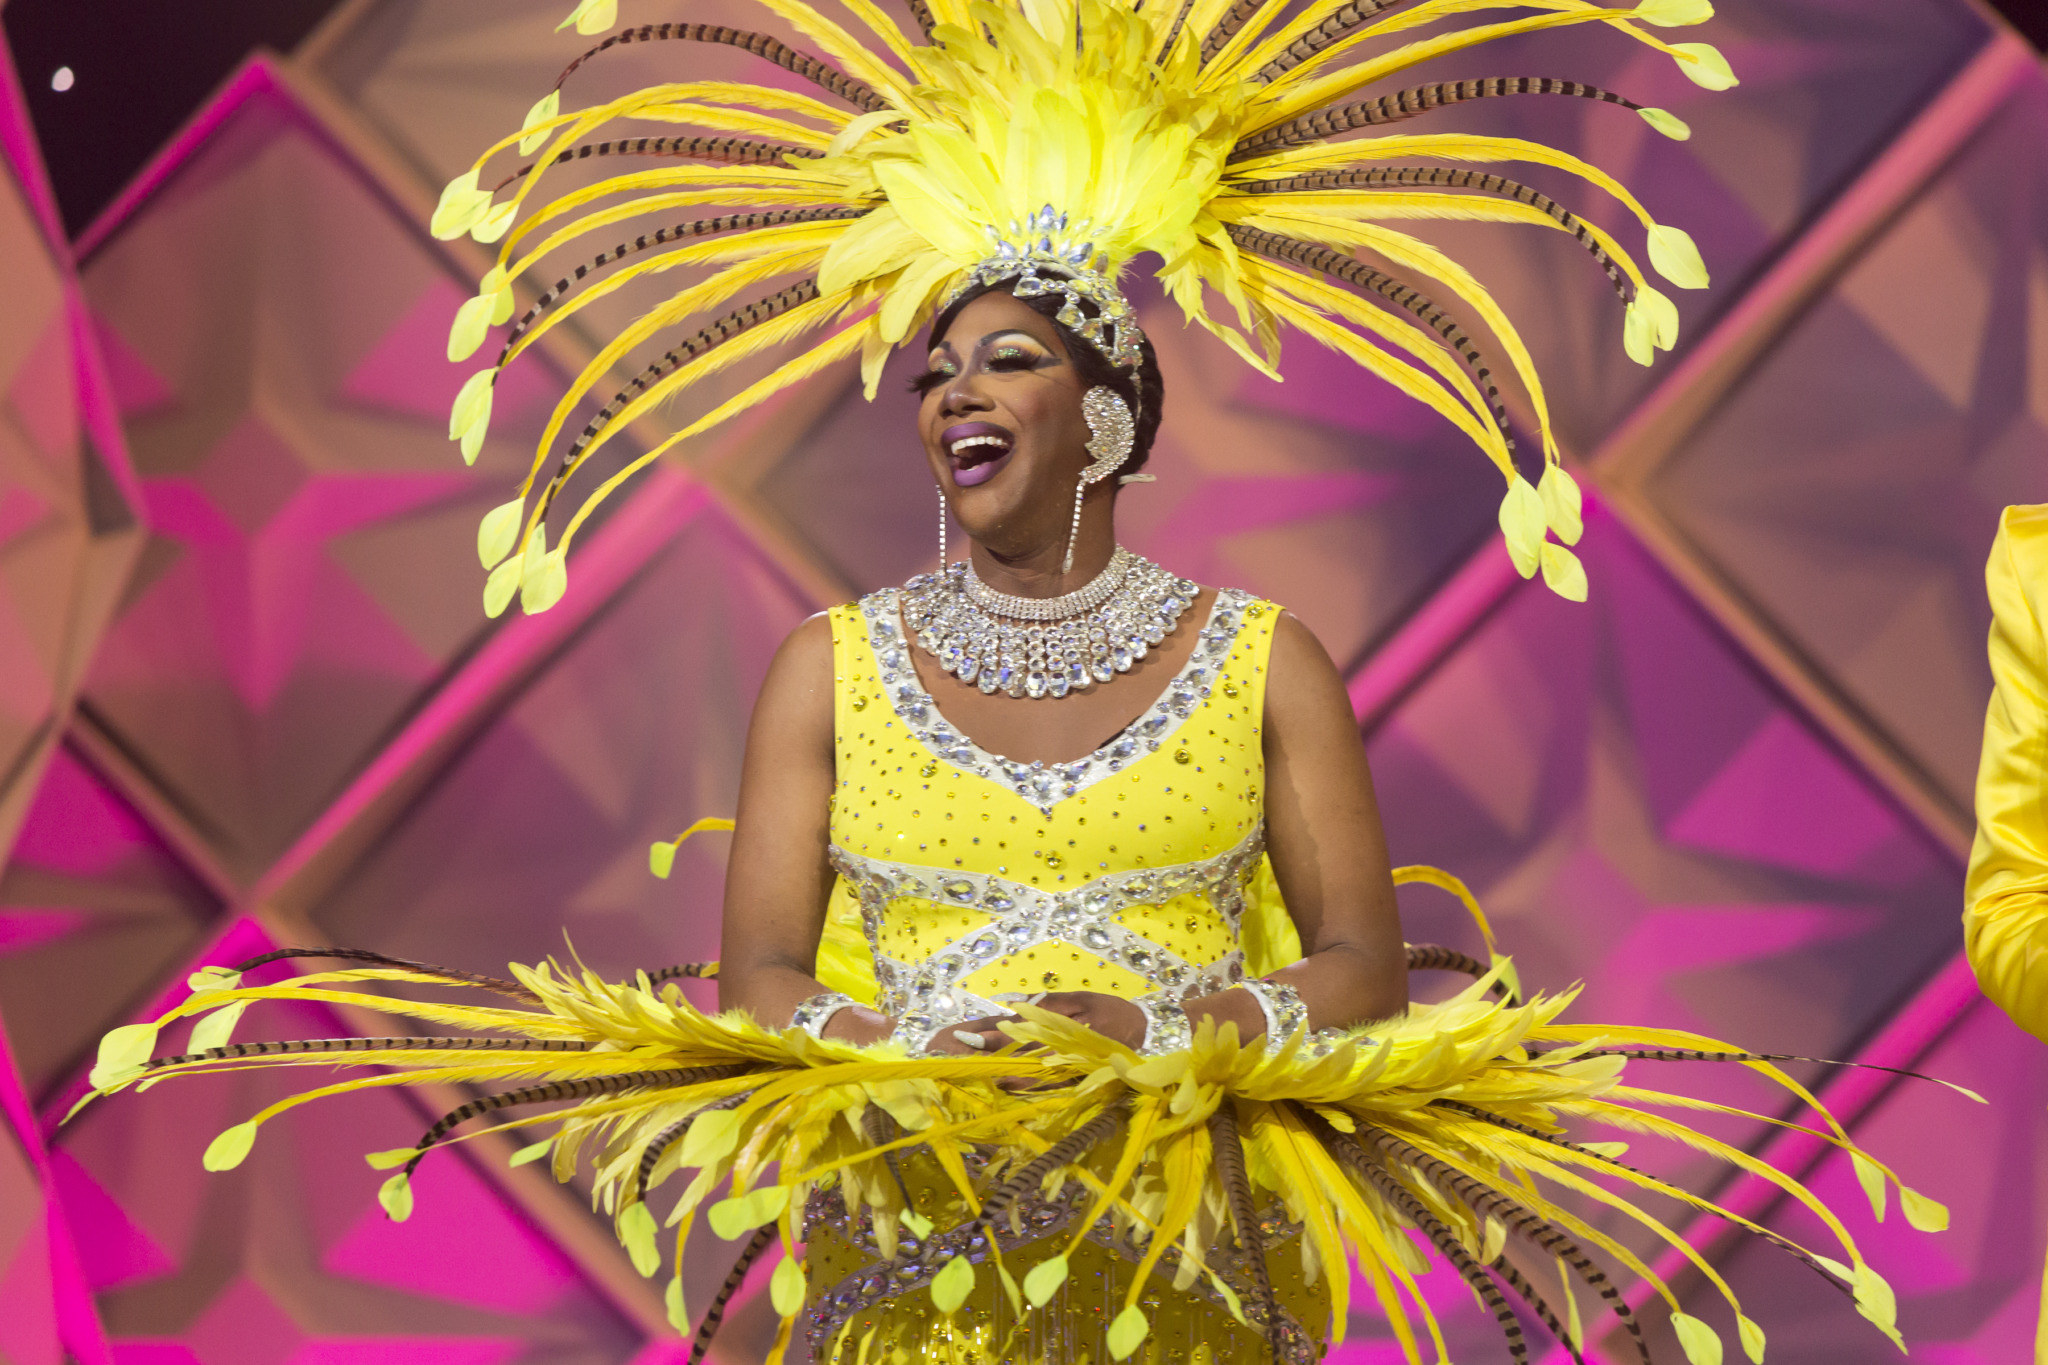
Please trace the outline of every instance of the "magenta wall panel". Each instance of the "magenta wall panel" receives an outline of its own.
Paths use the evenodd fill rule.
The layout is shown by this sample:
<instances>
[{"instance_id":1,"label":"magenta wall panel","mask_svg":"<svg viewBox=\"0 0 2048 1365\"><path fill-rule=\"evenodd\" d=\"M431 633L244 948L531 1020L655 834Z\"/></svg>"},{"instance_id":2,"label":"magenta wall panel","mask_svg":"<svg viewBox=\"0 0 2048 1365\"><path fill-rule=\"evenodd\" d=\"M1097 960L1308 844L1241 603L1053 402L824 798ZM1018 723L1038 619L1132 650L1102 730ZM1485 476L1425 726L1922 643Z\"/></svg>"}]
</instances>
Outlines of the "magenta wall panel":
<instances>
[{"instance_id":1,"label":"magenta wall panel","mask_svg":"<svg viewBox=\"0 0 2048 1365\"><path fill-rule=\"evenodd\" d=\"M1399 706L1369 740L1395 863L1425 862L1453 870L1473 887L1530 984L1584 981L1587 1016L1693 1029L1773 1050L1836 1055L1852 1045L1959 944L1960 866L1847 761L1607 517L1596 517L1581 548L1593 587L1589 603L1576 607L1536 588L1522 588ZM1410 938L1466 933L1456 906L1436 892L1418 892L1403 904Z\"/></svg>"},{"instance_id":2,"label":"magenta wall panel","mask_svg":"<svg viewBox=\"0 0 2048 1365\"><path fill-rule=\"evenodd\" d=\"M141 540L132 507L136 490L68 255L56 241L54 210L9 63L0 59L0 297L6 298L5 325L0 327L0 857L20 826Z\"/></svg>"},{"instance_id":3,"label":"magenta wall panel","mask_svg":"<svg viewBox=\"0 0 2048 1365\"><path fill-rule=\"evenodd\" d=\"M73 1236L75 1223L62 1199L56 1171L33 1110L4 1046L0 1046L0 1358L16 1365L108 1365L112 1361L78 1252L88 1239Z\"/></svg>"},{"instance_id":4,"label":"magenta wall panel","mask_svg":"<svg viewBox=\"0 0 2048 1365\"><path fill-rule=\"evenodd\" d=\"M1913 1233L1893 1208L1884 1224L1874 1224L1847 1160L1827 1159L1811 1180L1816 1190L1836 1208L1853 1214L1845 1220L1898 1293L1900 1328L1908 1338L1914 1365L1999 1365L2031 1359L2048 1237L2048 1143L2040 1120L2048 1095L2039 1041L2023 1033L1987 1002L1978 1005L1915 1066L1983 1093L1990 1103L1982 1108L1941 1087L1908 1081L1897 1085L1857 1128L1857 1140L1884 1154L1908 1183L1949 1205L1951 1229L1935 1239ZM1749 1313L1771 1327L1770 1359L1797 1364L1870 1365L1902 1358L1843 1298L1815 1292L1816 1278L1771 1247L1736 1241L1722 1265ZM1772 1223L1810 1246L1824 1246L1826 1235L1802 1209L1775 1210ZM1724 1326L1727 1312L1711 1295L1689 1295L1688 1310Z\"/></svg>"},{"instance_id":5,"label":"magenta wall panel","mask_svg":"<svg viewBox=\"0 0 2048 1365\"><path fill-rule=\"evenodd\" d=\"M594 968L618 973L717 957L717 919L726 835L707 834L685 846L669 882L648 872L648 847L704 816L730 816L736 800L745 715L773 650L810 609L714 510L700 514L519 699L489 725L421 799L405 821L313 915L322 933L337 941L474 970L500 971L508 960L530 961L576 949Z\"/></svg>"},{"instance_id":6,"label":"magenta wall panel","mask_svg":"<svg viewBox=\"0 0 2048 1365\"><path fill-rule=\"evenodd\" d=\"M1762 359L1735 392L1650 479L1647 493L1766 619L1813 656L1850 705L1873 717L1958 809L1969 805L1989 675L1982 646L1990 623L1982 566L2003 505L2048 500L2048 391L2048 263L2048 79L2026 81L1942 174L1903 210ZM1924 303L1931 291L1945 301L1937 311Z\"/></svg>"},{"instance_id":7,"label":"magenta wall panel","mask_svg":"<svg viewBox=\"0 0 2048 1365\"><path fill-rule=\"evenodd\" d=\"M166 157L144 195L116 211L84 273L145 490L151 541L86 687L93 714L202 832L233 878L250 881L315 817L393 724L484 630L472 527L515 483L562 379L538 355L500 386L494 434L474 469L465 469L445 437L446 411L465 374L445 361L446 325L470 286L417 224L258 65L239 76L205 127Z\"/></svg>"},{"instance_id":8,"label":"magenta wall panel","mask_svg":"<svg viewBox=\"0 0 2048 1365\"><path fill-rule=\"evenodd\" d=\"M169 964L107 962L110 991L80 990L93 965L74 958L65 970L24 970L32 960L88 929L86 914L22 891L36 880L20 835L33 807L46 807L66 765L57 746L82 674L138 543L122 439L99 381L98 364L11 63L0 52L0 294L9 302L0 335L0 861L12 850L16 861L0 878L0 1040L0 1357L14 1365L108 1365L109 1358L31 1098L34 1083L48 1078L98 1021L118 1014L123 967L129 991ZM60 983L65 1000L44 999L51 1017L29 1026L31 984ZM30 1064L32 1082L24 1086L19 1059Z\"/></svg>"},{"instance_id":9,"label":"magenta wall panel","mask_svg":"<svg viewBox=\"0 0 2048 1365\"><path fill-rule=\"evenodd\" d=\"M1690 141L1672 143L1620 111L1581 100L1482 101L1433 126L1535 138L1585 156L1634 187L1652 214L1695 235L1716 287L1704 293L1671 290L1684 318L1680 353L1699 339L1773 257L1984 41L1987 27L1970 6L1945 0L1857 3L1853 0L1721 0L1711 34L1743 79L1737 89L1713 95L1697 88L1663 58L1629 42L1585 41L1568 31L1535 35L1484 55L1477 70L1471 57L1440 59L1418 79L1460 79L1499 74L1550 75L1597 84L1669 109L1694 127ZM1621 345L1622 312L1584 252L1565 234L1464 227L1428 235L1459 247L1529 335L1566 442L1580 455L1589 455L1660 375L1626 360ZM1631 216L1581 181L1517 164L1499 172L1526 181L1635 244L1641 231Z\"/></svg>"},{"instance_id":10,"label":"magenta wall panel","mask_svg":"<svg viewBox=\"0 0 2048 1365\"><path fill-rule=\"evenodd\" d=\"M170 853L150 827L71 750L59 749L46 773L8 866L0 874L0 1014L14 1043L15 1058L32 1094L41 1094L89 1059L100 1035L138 1008L200 948L219 913L219 902Z\"/></svg>"},{"instance_id":11,"label":"magenta wall panel","mask_svg":"<svg viewBox=\"0 0 2048 1365\"><path fill-rule=\"evenodd\" d=\"M1580 548L1593 586L1588 604L1577 607L1535 587L1519 588L1368 737L1394 863L1427 863L1455 871L1478 896L1528 987L1558 990L1582 982L1581 1017L1698 1031L1742 1047L1819 1056L1847 1056L1959 943L1960 866L1847 760L1726 638L1608 516L1595 514ZM1641 1082L1776 1115L1783 1096L1740 1068L1636 1063ZM1440 892L1420 887L1403 893L1403 922L1409 939L1480 947L1462 909ZM1460 1358L1493 1352L1498 1328L1447 1272L1439 1292ZM1717 1168L1690 1154L1638 1140L1628 1160L1696 1187ZM1751 1147L1770 1134L1762 1125L1689 1114L1718 1138ZM1827 1072L1791 1068L1826 1094ZM1362 1348L1355 1365L1397 1358ZM1366 1315L1353 1328L1367 1334L1377 1320Z\"/></svg>"},{"instance_id":12,"label":"magenta wall panel","mask_svg":"<svg viewBox=\"0 0 2048 1365\"><path fill-rule=\"evenodd\" d=\"M58 1185L81 1237L85 1265L120 1360L218 1365L297 1365L367 1359L485 1365L554 1361L591 1365L631 1358L641 1339L565 1256L461 1155L420 1168L416 1214L402 1226L387 1221L373 1198L381 1176L362 1163L362 1151L406 1143L433 1117L392 1092L367 1092L342 1105L295 1112L266 1125L249 1160L230 1179L190 1179L211 1136L298 1087L280 1075L210 1078L153 1092L150 1104L95 1106L66 1128L56 1152ZM350 1032L344 1022L306 1007L279 1006L269 1019L249 1018L249 1029L317 1037Z\"/></svg>"}]
</instances>

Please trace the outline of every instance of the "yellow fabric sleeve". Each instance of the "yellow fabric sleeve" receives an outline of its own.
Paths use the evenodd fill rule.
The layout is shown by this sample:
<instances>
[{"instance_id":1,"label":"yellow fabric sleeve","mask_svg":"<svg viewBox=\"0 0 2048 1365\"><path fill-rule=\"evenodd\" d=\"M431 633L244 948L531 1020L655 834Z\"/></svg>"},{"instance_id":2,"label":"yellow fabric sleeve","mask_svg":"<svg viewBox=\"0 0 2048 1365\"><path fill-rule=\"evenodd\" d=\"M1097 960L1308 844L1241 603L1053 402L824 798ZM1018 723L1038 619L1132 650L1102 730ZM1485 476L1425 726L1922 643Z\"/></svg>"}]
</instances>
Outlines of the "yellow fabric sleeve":
<instances>
[{"instance_id":1,"label":"yellow fabric sleeve","mask_svg":"<svg viewBox=\"0 0 2048 1365\"><path fill-rule=\"evenodd\" d=\"M2029 1032L2048 1041L2048 647L2044 647L2042 611L2048 600L2048 505L2007 507L1987 567L1987 585L1994 616L1988 651L1995 685L1988 709L1976 795L1977 830L1966 882L1964 925L1967 953L1983 992Z\"/></svg>"}]
</instances>

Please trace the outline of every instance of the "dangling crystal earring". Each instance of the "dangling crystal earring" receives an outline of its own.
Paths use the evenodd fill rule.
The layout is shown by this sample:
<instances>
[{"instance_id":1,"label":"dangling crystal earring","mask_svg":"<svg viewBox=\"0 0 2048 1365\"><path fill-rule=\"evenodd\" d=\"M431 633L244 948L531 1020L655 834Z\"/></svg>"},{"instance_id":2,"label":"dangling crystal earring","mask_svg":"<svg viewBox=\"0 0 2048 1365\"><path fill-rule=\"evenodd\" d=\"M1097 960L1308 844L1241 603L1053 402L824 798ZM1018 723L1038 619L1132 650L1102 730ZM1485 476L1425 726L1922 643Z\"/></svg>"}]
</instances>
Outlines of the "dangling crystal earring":
<instances>
[{"instance_id":1,"label":"dangling crystal earring","mask_svg":"<svg viewBox=\"0 0 2048 1365\"><path fill-rule=\"evenodd\" d=\"M939 567L942 573L948 564L947 529L948 509L942 484L936 486L940 505L939 524Z\"/></svg>"},{"instance_id":2,"label":"dangling crystal earring","mask_svg":"<svg viewBox=\"0 0 2048 1365\"><path fill-rule=\"evenodd\" d=\"M1071 572L1082 512L1083 498L1088 487L1110 476L1128 457L1134 444L1135 426L1131 410L1113 389L1099 385L1087 391L1082 400L1083 413L1092 434L1086 448L1096 459L1081 473L1077 487L1072 521L1061 573Z\"/></svg>"}]
</instances>

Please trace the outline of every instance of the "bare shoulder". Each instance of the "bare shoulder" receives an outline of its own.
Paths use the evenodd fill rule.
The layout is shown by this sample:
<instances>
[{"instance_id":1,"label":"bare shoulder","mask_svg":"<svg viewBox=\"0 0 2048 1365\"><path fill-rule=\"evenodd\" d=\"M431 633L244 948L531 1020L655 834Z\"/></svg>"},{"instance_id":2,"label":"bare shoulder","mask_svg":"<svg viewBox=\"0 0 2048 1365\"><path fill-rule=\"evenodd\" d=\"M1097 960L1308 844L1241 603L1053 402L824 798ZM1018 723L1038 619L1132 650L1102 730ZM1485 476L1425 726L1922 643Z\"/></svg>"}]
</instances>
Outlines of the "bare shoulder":
<instances>
[{"instance_id":1,"label":"bare shoulder","mask_svg":"<svg viewBox=\"0 0 2048 1365\"><path fill-rule=\"evenodd\" d=\"M792 668L812 671L821 666L829 674L832 667L833 639L830 611L814 613L792 630L779 647L771 668Z\"/></svg>"},{"instance_id":2,"label":"bare shoulder","mask_svg":"<svg viewBox=\"0 0 2048 1365\"><path fill-rule=\"evenodd\" d=\"M832 694L834 675L834 646L829 613L817 613L799 624L782 642L770 664L757 701L754 714L756 728L765 724L813 733L821 727L829 739L832 723Z\"/></svg>"},{"instance_id":3,"label":"bare shoulder","mask_svg":"<svg viewBox=\"0 0 2048 1365\"><path fill-rule=\"evenodd\" d=\"M1275 624L1266 685L1266 712L1270 721L1279 726L1333 716L1340 712L1347 724L1351 721L1349 699L1339 670L1317 636L1292 613L1283 609Z\"/></svg>"},{"instance_id":4,"label":"bare shoulder","mask_svg":"<svg viewBox=\"0 0 2048 1365\"><path fill-rule=\"evenodd\" d=\"M1319 638L1291 611L1281 607L1274 628L1273 655L1275 659L1284 658L1296 666L1318 668L1334 676L1337 668Z\"/></svg>"},{"instance_id":5,"label":"bare shoulder","mask_svg":"<svg viewBox=\"0 0 2048 1365\"><path fill-rule=\"evenodd\" d=\"M1275 624L1271 654L1271 673L1267 687L1300 687L1306 685L1343 684L1336 665L1318 637L1296 615L1282 608Z\"/></svg>"}]
</instances>

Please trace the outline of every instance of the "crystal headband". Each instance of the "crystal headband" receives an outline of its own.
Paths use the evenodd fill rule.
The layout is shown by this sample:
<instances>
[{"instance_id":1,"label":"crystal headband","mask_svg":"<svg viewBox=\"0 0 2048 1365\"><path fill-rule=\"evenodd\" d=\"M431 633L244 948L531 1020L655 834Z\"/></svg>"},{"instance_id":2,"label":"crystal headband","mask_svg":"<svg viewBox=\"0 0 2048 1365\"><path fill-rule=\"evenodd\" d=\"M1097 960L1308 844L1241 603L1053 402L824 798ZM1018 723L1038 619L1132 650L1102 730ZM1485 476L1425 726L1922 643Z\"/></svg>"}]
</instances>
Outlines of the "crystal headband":
<instances>
[{"instance_id":1,"label":"crystal headband","mask_svg":"<svg viewBox=\"0 0 2048 1365\"><path fill-rule=\"evenodd\" d=\"M1056 292L1066 299L1056 317L1060 323L1088 340L1115 366L1134 369L1142 363L1143 334L1132 307L1109 276L1096 266L1090 223L1085 220L1070 226L1067 215L1048 205L1002 232L990 224L986 229L996 253L974 266L947 306L978 287L1015 279L1011 294L1022 299ZM1096 314L1091 318L1081 308L1084 301L1095 306Z\"/></svg>"}]
</instances>

